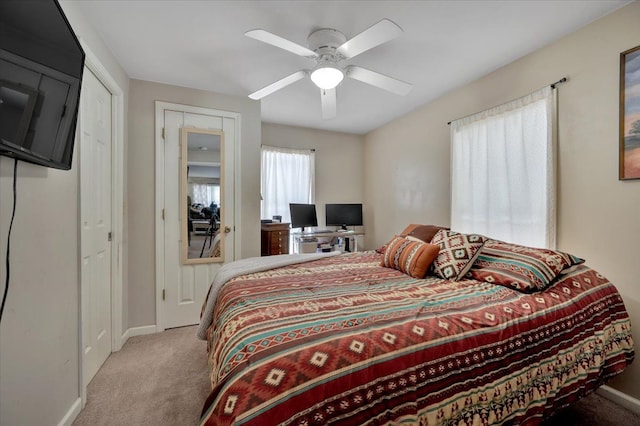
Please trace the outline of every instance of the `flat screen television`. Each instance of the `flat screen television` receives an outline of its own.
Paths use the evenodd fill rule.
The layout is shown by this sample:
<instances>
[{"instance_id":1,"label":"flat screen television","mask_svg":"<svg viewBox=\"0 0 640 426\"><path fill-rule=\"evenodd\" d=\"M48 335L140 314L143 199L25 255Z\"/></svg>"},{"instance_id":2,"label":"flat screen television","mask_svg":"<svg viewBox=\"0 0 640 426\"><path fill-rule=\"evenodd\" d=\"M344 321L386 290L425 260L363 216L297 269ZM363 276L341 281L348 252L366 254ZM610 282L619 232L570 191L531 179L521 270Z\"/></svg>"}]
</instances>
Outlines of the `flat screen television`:
<instances>
[{"instance_id":1,"label":"flat screen television","mask_svg":"<svg viewBox=\"0 0 640 426\"><path fill-rule=\"evenodd\" d=\"M71 167L85 55L57 0L38 0L34 1L0 1L0 154L36 164L68 171Z\"/></svg>"},{"instance_id":2,"label":"flat screen television","mask_svg":"<svg viewBox=\"0 0 640 426\"><path fill-rule=\"evenodd\" d=\"M325 204L325 210L326 226L340 226L341 228L346 230L348 226L362 226L363 224L362 204Z\"/></svg>"},{"instance_id":3,"label":"flat screen television","mask_svg":"<svg viewBox=\"0 0 640 426\"><path fill-rule=\"evenodd\" d=\"M291 223L292 228L300 228L303 233L305 227L317 227L318 225L315 204L302 204L290 203L289 206L290 209Z\"/></svg>"}]
</instances>

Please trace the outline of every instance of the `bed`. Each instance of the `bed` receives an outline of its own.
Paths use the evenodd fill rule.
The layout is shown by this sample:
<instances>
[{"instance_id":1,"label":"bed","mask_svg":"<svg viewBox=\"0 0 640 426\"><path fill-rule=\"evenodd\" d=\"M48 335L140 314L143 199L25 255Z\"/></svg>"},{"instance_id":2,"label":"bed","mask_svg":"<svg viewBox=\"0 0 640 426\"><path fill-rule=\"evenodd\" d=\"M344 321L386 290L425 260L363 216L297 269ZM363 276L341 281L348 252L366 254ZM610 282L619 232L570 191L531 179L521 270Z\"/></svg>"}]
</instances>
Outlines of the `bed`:
<instances>
[{"instance_id":1,"label":"bed","mask_svg":"<svg viewBox=\"0 0 640 426\"><path fill-rule=\"evenodd\" d=\"M201 418L202 425L320 425L331 424L356 425L408 424L439 425L534 424L593 391L632 362L634 354L629 318L617 289L607 279L574 256L559 252L563 260L558 265L545 256L546 267L554 270L541 288L537 288L540 270L524 280L531 288L516 281L530 273L520 260L529 259L532 249L483 239L461 268L455 269L462 252L453 240L421 242L400 235L381 250L346 254L286 255L235 262L222 268L210 290L198 332L200 338L206 338L212 390L204 405ZM416 278L416 259L426 256L423 247L439 247L421 278ZM445 255L454 263L453 275L436 262ZM413 243L422 248L405 251ZM509 286L498 281L508 276ZM456 237L456 233L444 230L445 235ZM508 246L506 259L500 250ZM396 264L383 266L388 259Z\"/></svg>"}]
</instances>

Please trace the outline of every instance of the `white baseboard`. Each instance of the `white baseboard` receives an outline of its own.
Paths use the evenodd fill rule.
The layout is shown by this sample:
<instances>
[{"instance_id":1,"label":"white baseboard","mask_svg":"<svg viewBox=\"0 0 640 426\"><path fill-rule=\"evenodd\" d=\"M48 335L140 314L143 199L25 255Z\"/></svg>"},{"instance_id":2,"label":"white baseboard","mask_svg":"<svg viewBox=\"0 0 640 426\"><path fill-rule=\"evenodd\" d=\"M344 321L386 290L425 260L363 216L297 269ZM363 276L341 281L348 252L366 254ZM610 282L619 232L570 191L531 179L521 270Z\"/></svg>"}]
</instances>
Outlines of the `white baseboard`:
<instances>
[{"instance_id":1,"label":"white baseboard","mask_svg":"<svg viewBox=\"0 0 640 426\"><path fill-rule=\"evenodd\" d=\"M82 408L82 402L81 398L77 398L63 418L58 424L58 426L71 426L72 424L79 414Z\"/></svg>"},{"instance_id":2,"label":"white baseboard","mask_svg":"<svg viewBox=\"0 0 640 426\"><path fill-rule=\"evenodd\" d=\"M596 392L603 397L620 405L637 414L640 414L640 400L637 399L606 385L602 385Z\"/></svg>"},{"instance_id":3,"label":"white baseboard","mask_svg":"<svg viewBox=\"0 0 640 426\"><path fill-rule=\"evenodd\" d=\"M129 338L135 336L153 334L157 332L157 328L156 325L150 325L146 326L142 326L130 328L125 331L122 336L121 340L123 346Z\"/></svg>"}]
</instances>

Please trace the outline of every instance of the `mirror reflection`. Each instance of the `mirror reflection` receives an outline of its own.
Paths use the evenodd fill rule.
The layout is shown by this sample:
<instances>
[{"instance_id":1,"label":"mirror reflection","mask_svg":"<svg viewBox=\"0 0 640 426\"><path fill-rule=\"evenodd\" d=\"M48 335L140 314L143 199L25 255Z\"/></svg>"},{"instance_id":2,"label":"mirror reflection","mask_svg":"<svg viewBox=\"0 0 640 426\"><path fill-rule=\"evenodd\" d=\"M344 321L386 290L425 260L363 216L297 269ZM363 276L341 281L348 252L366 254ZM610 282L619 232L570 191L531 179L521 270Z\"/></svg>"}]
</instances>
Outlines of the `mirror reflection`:
<instances>
[{"instance_id":1,"label":"mirror reflection","mask_svg":"<svg viewBox=\"0 0 640 426\"><path fill-rule=\"evenodd\" d=\"M182 251L184 263L199 263L218 262L222 261L223 235L221 231L222 205L222 199L221 188L222 184L221 161L221 153L224 139L222 132L202 129L190 129L184 128L182 135L182 190L183 216L188 220L182 221L183 225Z\"/></svg>"}]
</instances>

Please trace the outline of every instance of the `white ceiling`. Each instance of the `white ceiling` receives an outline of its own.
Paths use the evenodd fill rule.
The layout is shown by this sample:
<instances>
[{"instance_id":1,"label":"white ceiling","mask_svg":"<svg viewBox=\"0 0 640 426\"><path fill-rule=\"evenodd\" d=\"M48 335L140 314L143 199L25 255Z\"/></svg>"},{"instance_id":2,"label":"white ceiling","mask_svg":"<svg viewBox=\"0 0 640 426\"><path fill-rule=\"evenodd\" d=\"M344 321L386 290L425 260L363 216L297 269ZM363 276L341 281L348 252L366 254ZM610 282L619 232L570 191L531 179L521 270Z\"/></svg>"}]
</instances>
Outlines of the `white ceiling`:
<instances>
[{"instance_id":1,"label":"white ceiling","mask_svg":"<svg viewBox=\"0 0 640 426\"><path fill-rule=\"evenodd\" d=\"M194 151L203 150L216 152L220 153L220 147L221 139L219 135L213 134L190 132L188 132L187 143L188 141L188 151Z\"/></svg>"},{"instance_id":2,"label":"white ceiling","mask_svg":"<svg viewBox=\"0 0 640 426\"><path fill-rule=\"evenodd\" d=\"M521 1L217 1L83 0L79 6L131 78L201 89L231 95L244 96L300 69L309 69L315 62L244 36L245 31L261 28L305 46L308 34L319 28L335 28L351 38L383 18L389 18L403 28L405 34L341 64L355 64L412 83L414 88L406 97L398 96L351 79L345 79L337 88L337 118L322 121L319 89L307 78L262 99L262 121L361 134L372 130L488 73L560 38L626 4L629 0Z\"/></svg>"}]
</instances>

